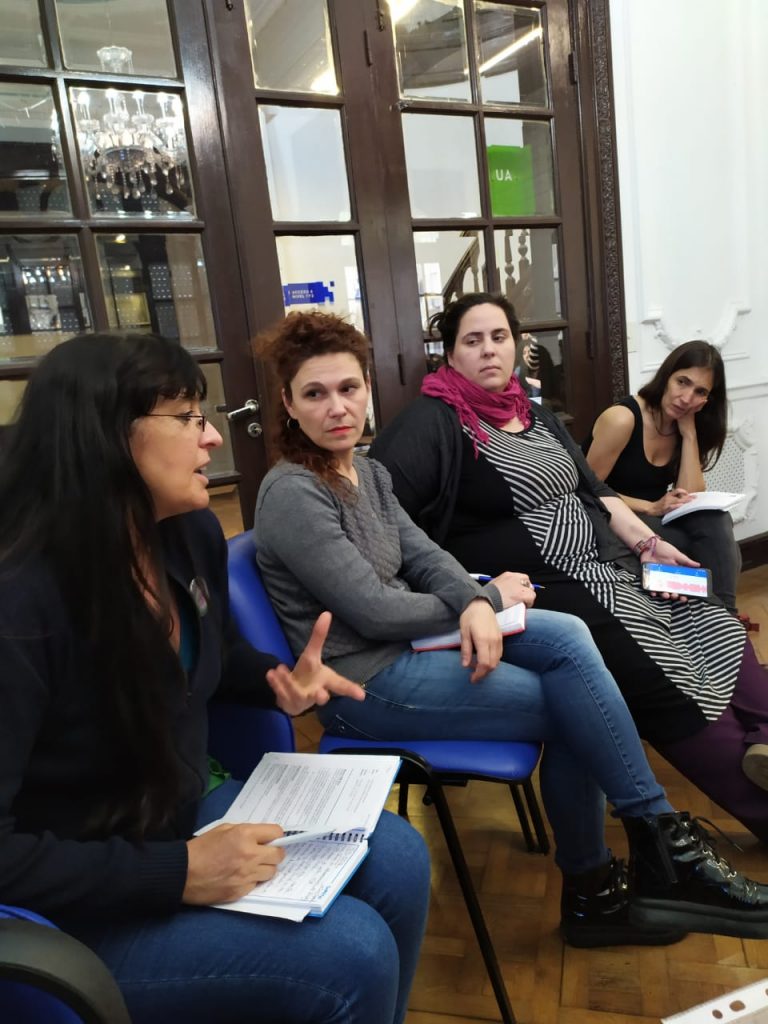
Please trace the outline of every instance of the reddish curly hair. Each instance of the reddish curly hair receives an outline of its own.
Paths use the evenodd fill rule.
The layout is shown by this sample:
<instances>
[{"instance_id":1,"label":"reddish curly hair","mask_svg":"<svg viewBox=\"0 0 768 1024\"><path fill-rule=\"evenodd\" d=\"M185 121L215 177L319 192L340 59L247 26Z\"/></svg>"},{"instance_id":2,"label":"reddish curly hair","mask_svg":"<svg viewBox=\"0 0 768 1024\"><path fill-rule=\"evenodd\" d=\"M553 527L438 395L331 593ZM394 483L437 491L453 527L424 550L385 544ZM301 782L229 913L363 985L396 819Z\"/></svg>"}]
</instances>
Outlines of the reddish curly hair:
<instances>
[{"instance_id":1,"label":"reddish curly hair","mask_svg":"<svg viewBox=\"0 0 768 1024\"><path fill-rule=\"evenodd\" d=\"M312 311L290 313L276 326L260 335L255 342L256 353L271 367L278 384L287 398L292 400L291 383L302 365L310 358L333 353L347 353L355 357L366 380L370 374L370 344L368 339L351 324L334 314ZM299 464L312 471L332 486L337 486L340 480L335 457L311 441L294 421L289 419L281 395L273 403L271 433L275 448L285 460Z\"/></svg>"}]
</instances>

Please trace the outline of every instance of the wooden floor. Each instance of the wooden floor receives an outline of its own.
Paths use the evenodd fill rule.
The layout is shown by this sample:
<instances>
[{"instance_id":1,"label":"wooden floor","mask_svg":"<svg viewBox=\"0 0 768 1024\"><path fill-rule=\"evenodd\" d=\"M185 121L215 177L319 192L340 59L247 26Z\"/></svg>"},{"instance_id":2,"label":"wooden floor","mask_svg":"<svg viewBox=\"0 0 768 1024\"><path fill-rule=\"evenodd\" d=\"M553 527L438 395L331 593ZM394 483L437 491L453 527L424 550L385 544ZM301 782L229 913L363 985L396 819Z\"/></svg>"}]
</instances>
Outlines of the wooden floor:
<instances>
[{"instance_id":1,"label":"wooden floor","mask_svg":"<svg viewBox=\"0 0 768 1024\"><path fill-rule=\"evenodd\" d=\"M450 793L450 802L501 964L515 1014L521 1024L657 1024L660 1018L768 976L768 942L696 935L668 948L631 947L586 951L564 948L558 933L560 878L551 856L530 855L525 850L508 790L500 785L474 783ZM411 820L427 840L432 855L433 875L430 920L406 1024L466 1024L500 1018L432 807L422 806L417 789L411 795ZM768 879L768 851L654 753L648 753L652 764L675 806L709 818L742 845L743 852L729 848L725 854L735 865L756 877ZM768 662L768 566L743 574L739 592L739 609L763 626L763 632L750 634L761 661ZM295 720L299 749L313 750L321 729L312 715ZM610 847L621 856L627 852L622 827L609 818L606 826ZM243 528L235 511L221 515L229 534ZM218 498L213 502L217 513L232 503Z\"/></svg>"}]
</instances>

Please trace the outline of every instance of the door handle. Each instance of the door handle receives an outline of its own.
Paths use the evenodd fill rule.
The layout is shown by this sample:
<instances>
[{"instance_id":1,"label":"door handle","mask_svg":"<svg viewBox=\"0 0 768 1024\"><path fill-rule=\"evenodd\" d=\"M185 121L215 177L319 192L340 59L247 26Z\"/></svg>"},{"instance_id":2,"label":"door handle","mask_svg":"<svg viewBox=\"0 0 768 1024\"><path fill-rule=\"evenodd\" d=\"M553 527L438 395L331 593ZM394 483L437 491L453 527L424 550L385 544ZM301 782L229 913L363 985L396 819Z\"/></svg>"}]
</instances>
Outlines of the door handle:
<instances>
[{"instance_id":1,"label":"door handle","mask_svg":"<svg viewBox=\"0 0 768 1024\"><path fill-rule=\"evenodd\" d=\"M241 419L252 416L258 413L260 408L259 403L256 399L247 399L242 407L225 413L229 422L234 422Z\"/></svg>"}]
</instances>

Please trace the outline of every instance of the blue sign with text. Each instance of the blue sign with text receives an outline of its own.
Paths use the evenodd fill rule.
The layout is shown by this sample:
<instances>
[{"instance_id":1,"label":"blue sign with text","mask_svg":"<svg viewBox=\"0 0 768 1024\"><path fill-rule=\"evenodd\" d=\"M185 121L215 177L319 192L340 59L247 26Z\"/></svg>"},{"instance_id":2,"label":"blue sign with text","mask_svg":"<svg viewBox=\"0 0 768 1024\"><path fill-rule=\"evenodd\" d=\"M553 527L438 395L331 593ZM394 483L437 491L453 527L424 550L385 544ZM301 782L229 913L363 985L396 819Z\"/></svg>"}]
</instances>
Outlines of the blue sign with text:
<instances>
[{"instance_id":1,"label":"blue sign with text","mask_svg":"<svg viewBox=\"0 0 768 1024\"><path fill-rule=\"evenodd\" d=\"M335 286L335 281L330 281L327 286L321 281L301 283L291 283L283 285L284 306L303 304L323 304L327 301L332 303L334 299L334 294L332 290Z\"/></svg>"}]
</instances>

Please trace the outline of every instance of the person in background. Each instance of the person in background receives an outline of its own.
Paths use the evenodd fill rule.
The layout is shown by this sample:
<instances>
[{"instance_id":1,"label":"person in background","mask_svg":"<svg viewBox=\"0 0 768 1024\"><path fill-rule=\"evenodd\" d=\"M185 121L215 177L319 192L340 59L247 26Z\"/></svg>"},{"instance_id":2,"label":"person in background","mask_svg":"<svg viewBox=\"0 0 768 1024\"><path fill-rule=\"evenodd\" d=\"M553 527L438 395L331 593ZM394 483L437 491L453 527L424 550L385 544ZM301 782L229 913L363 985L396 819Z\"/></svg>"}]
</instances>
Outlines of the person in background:
<instances>
[{"instance_id":1,"label":"person in background","mask_svg":"<svg viewBox=\"0 0 768 1024\"><path fill-rule=\"evenodd\" d=\"M45 356L31 376L0 470L0 900L40 912L93 949L114 973L134 1024L256 1024L346 1021L397 1024L403 1020L424 927L429 895L428 856L419 835L403 820L384 813L372 837L370 855L324 918L297 923L212 908L238 898L277 871L284 851L268 844L283 831L275 824L221 825L193 839L195 829L222 816L241 785L231 780L207 796L208 701L218 697L296 714L336 694L357 703L365 693L320 661L330 616L319 615L293 671L244 643L229 616L226 542L209 504L205 469L222 439L200 408L207 388L202 370L180 344L151 335L91 335L72 338Z\"/></svg>"},{"instance_id":2,"label":"person in background","mask_svg":"<svg viewBox=\"0 0 768 1024\"><path fill-rule=\"evenodd\" d=\"M576 946L666 943L680 938L684 930L768 935L768 887L742 879L718 859L702 830L686 813L675 814L650 769L632 719L585 626L574 617L533 608L535 593L527 572L505 572L484 588L407 517L394 497L388 472L378 463L356 453L370 397L368 340L350 324L328 313L292 313L258 341L257 351L271 366L282 391L275 398L274 442L282 458L265 476L258 494L254 530L257 558L270 597L294 651L301 651L317 609L328 608L335 617L325 646L330 666L366 686L364 703L337 696L317 711L325 728L335 735L407 742L410 738L544 741L540 773L543 800L554 833L557 862L563 874L561 929L566 940ZM627 830L631 852L630 897L622 863L613 858L604 841L604 805L606 796ZM528 607L524 631L502 639L494 612L520 601ZM461 634L461 649L413 652L409 641L457 628Z\"/></svg>"},{"instance_id":3,"label":"person in background","mask_svg":"<svg viewBox=\"0 0 768 1024\"><path fill-rule=\"evenodd\" d=\"M625 697L641 735L703 791L768 843L768 687L740 622L719 605L699 600L671 601L641 589L640 564L651 561L690 567L694 562L654 532L606 484L598 480L558 417L541 405L531 404L513 373L519 326L513 307L501 296L472 292L450 304L432 320L443 341L447 364L424 379L420 396L376 437L370 453L390 471L396 496L410 517L470 571L494 576L514 568L544 587L537 592L537 606L578 616L586 625Z\"/></svg>"},{"instance_id":4,"label":"person in background","mask_svg":"<svg viewBox=\"0 0 768 1024\"><path fill-rule=\"evenodd\" d=\"M741 553L734 536L731 515L725 511L696 511L663 525L662 516L688 502L692 493L707 490L703 472L716 464L726 439L727 408L724 366L719 351L707 342L696 340L684 343L670 352L648 384L603 412L594 423L590 436L583 446L589 464L598 478L605 481L651 530L711 570L713 592L735 614L737 581L741 566Z\"/></svg>"}]
</instances>

